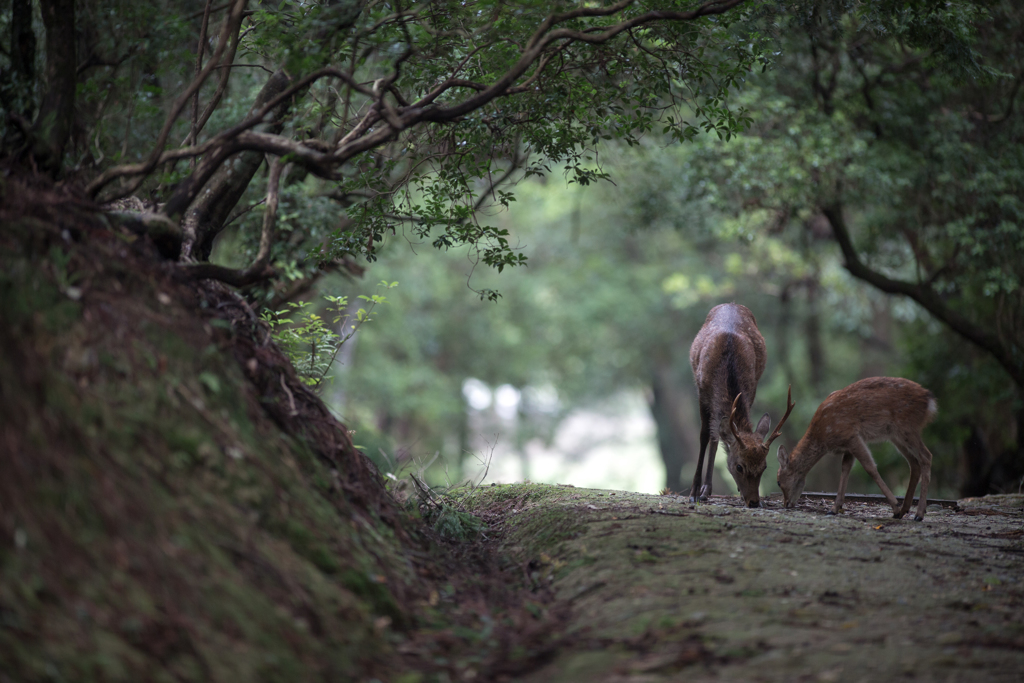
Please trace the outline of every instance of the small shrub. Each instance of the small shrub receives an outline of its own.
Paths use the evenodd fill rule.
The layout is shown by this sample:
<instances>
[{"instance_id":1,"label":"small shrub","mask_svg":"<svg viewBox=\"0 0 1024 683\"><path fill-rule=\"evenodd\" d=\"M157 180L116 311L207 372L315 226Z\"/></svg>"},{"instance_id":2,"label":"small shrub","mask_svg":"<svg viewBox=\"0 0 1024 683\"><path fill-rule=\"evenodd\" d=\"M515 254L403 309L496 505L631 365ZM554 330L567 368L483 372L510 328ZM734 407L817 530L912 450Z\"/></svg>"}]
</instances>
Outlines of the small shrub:
<instances>
[{"instance_id":1,"label":"small shrub","mask_svg":"<svg viewBox=\"0 0 1024 683\"><path fill-rule=\"evenodd\" d=\"M330 326L324 317L314 311L312 302L289 302L287 308L274 312L268 310L263 312L262 319L270 326L274 340L289 357L301 381L318 390L331 367L342 345L349 340L362 325L371 321L373 312L377 305L387 303L386 297L380 293L367 296L360 294L357 298L366 302L366 306L358 309L353 316L347 313L349 297L324 295L323 299L327 302L325 314L333 317ZM383 281L377 286L386 290L396 288L399 283ZM332 325L337 325L338 333L332 329Z\"/></svg>"}]
</instances>

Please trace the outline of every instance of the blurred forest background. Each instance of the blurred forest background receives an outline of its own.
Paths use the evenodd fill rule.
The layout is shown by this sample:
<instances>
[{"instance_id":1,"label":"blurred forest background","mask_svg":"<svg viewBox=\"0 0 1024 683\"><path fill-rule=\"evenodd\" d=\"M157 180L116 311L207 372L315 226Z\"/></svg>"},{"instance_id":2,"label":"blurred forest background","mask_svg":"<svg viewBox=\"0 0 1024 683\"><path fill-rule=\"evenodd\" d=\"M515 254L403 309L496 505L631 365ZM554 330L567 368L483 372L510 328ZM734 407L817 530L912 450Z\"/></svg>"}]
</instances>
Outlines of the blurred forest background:
<instances>
[{"instance_id":1,"label":"blurred forest background","mask_svg":"<svg viewBox=\"0 0 1024 683\"><path fill-rule=\"evenodd\" d=\"M728 143L709 138L692 148L650 138L637 147L609 146L601 150L602 166L613 179L584 188L557 177L519 186L515 205L488 220L508 229L529 259L528 269L505 274L476 268L464 250L424 255L419 240L399 234L366 279L398 280L386 307L343 348L327 397L356 435L354 440L387 471L404 458L426 465L438 451L449 472L432 471L438 482L480 476L491 455L488 481L532 480L648 491L687 491L699 441L699 416L688 356L690 344L711 306L724 301L742 302L754 311L768 347L769 365L760 383L754 413L769 412L777 423L791 382L797 405L783 435L795 444L824 396L864 376L908 376L934 389L942 409L927 438L935 458L935 497L982 490L998 463L989 453L970 463L989 442L1004 452L1015 450L1013 423L1017 393L997 365L945 328L915 302L885 294L849 275L833 238L811 207L793 207L788 217L775 208L732 211L721 195L729 190L708 181L705 168L753 141L743 136ZM887 443L873 449L887 480L900 482L908 473L904 459ZM779 175L796 179L837 160L793 155ZM812 471L808 490L835 490L839 459ZM336 280L325 288L354 295L367 289L367 283ZM482 301L470 288L495 288L503 294L498 303ZM853 477L858 491L875 492L874 483L858 468ZM761 488L775 491L773 451ZM722 466L716 478L726 492L734 489L731 478ZM836 144L825 126L823 145Z\"/></svg>"},{"instance_id":2,"label":"blurred forest background","mask_svg":"<svg viewBox=\"0 0 1024 683\"><path fill-rule=\"evenodd\" d=\"M754 408L779 420L790 383L797 406L782 439L792 446L825 395L861 377L884 374L913 378L938 395L940 415L924 436L935 457L933 496L1018 490L1024 480L1024 129L1017 101L1024 74L1024 12L1014 0L963 2L709 2L699 23L646 21L641 31L621 28L658 3L622 3L599 10L558 2L565 25L593 32L606 15L621 21L617 43L556 42L545 23L550 3L380 3L338 2L130 3L6 0L0 3L0 33L11 38L2 56L3 149L14 159L27 156L102 202L126 195L183 225L182 271L235 284L271 320L277 310L304 315L294 360L316 325L333 325L341 297L348 327L373 303L357 296L384 296L317 387L383 471L428 465L433 483L483 476L629 488L685 490L697 445L697 409L687 354L691 340L713 304L735 300L753 309L770 352ZM884 475L895 487L909 472L902 458L887 445L874 449ZM814 469L808 489L833 489L839 473L835 462ZM245 174L202 175L242 148ZM509 66L544 34L536 73ZM267 115L246 139L235 124L262 105ZM318 383L331 358L312 350L306 370ZM509 68L508 91L487 87ZM857 467L854 490L875 490ZM774 452L762 486L773 491ZM284 84L298 95L280 105Z\"/></svg>"},{"instance_id":3,"label":"blurred forest background","mask_svg":"<svg viewBox=\"0 0 1024 683\"><path fill-rule=\"evenodd\" d=\"M851 22L779 31L776 66L747 80L737 97L751 117L749 128L727 140L706 132L684 146L654 131L635 144L606 141L591 149L588 166L608 177L583 185L557 173L517 186L515 202L480 219L507 229L529 266L503 275L477 266L466 249L423 255L429 244L400 227L362 281L323 283L326 290L356 295L380 278L400 282L387 307L345 347L328 396L363 448L385 471L410 458L421 466L440 454L431 472L438 483L489 472L486 481L532 480L629 489L687 491L697 453L699 422L687 351L711 306L735 300L754 310L770 356L753 411L780 419L790 382L797 406L784 431L785 443L794 444L827 394L865 376L892 375L913 378L937 394L941 411L925 438L935 457L933 497L1019 490L1024 472L1021 388L990 352L965 337L984 334L1000 337L1019 365L1024 314L1020 274L1024 252L1021 123L1015 104L1022 78L1022 11L1011 3L982 3L994 16L976 25L982 71L943 72L929 53L868 36ZM901 487L910 470L891 444L872 449L888 482ZM872 272L854 278L834 231L838 219ZM835 490L839 469L838 458L812 471L807 490ZM923 281L931 311L891 283ZM865 472L855 467L853 485L857 491L876 492ZM761 489L775 491L773 451ZM720 457L717 479L726 492L734 487ZM497 303L481 301L474 291L494 289L503 295ZM956 330L944 322L952 314L971 320Z\"/></svg>"}]
</instances>

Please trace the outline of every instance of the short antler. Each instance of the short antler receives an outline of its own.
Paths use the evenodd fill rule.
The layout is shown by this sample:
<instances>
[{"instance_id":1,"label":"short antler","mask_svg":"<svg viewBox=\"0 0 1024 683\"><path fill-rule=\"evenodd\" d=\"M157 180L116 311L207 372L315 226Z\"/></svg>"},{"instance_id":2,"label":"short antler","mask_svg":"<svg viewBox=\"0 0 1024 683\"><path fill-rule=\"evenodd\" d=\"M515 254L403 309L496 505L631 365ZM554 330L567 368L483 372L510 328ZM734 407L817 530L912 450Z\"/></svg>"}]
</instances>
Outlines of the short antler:
<instances>
[{"instance_id":1,"label":"short antler","mask_svg":"<svg viewBox=\"0 0 1024 683\"><path fill-rule=\"evenodd\" d=\"M782 428L795 406L791 399L791 395L792 389L790 384L787 397L787 409L784 415L780 421L776 426L774 430L765 443L765 447L770 447L772 443L780 434Z\"/></svg>"},{"instance_id":2,"label":"short antler","mask_svg":"<svg viewBox=\"0 0 1024 683\"><path fill-rule=\"evenodd\" d=\"M743 393L739 393L735 398L733 404L730 416L729 423L730 429L738 442L740 439L734 420L735 420L736 412L738 404Z\"/></svg>"}]
</instances>

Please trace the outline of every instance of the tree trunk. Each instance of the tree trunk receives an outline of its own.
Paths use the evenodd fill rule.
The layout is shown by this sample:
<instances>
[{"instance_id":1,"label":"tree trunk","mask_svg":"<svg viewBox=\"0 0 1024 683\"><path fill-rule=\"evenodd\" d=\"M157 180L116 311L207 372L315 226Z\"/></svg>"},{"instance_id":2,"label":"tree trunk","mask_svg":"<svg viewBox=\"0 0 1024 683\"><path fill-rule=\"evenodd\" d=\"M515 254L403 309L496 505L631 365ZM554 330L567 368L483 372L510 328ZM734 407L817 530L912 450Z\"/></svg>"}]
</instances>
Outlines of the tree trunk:
<instances>
[{"instance_id":1,"label":"tree trunk","mask_svg":"<svg viewBox=\"0 0 1024 683\"><path fill-rule=\"evenodd\" d=\"M5 156L18 147L24 144L24 136L31 127L30 123L34 109L34 101L32 94L35 78L36 37L32 27L32 0L13 0L11 7L10 24L10 68L0 68L0 109L8 113L10 120L15 126L8 125L0 146Z\"/></svg>"},{"instance_id":2,"label":"tree trunk","mask_svg":"<svg viewBox=\"0 0 1024 683\"><path fill-rule=\"evenodd\" d=\"M256 173L264 158L262 152L246 151L232 156L221 164L211 177L201 162L194 173L181 182L165 208L165 213L173 219L181 215L185 239L182 248L181 260L207 261L215 239ZM332 0L325 5L326 11L316 35L316 42L329 46L336 37L351 29L366 4L363 0ZM283 68L277 70L262 89L249 113L253 114L289 87L294 79ZM277 134L283 129L284 118L290 107L290 102L284 102L275 109L269 121L255 127L255 131Z\"/></svg>"},{"instance_id":3,"label":"tree trunk","mask_svg":"<svg viewBox=\"0 0 1024 683\"><path fill-rule=\"evenodd\" d=\"M36 38L32 26L32 0L13 0L11 12L11 63L14 74L24 83L31 83L35 77Z\"/></svg>"},{"instance_id":4,"label":"tree trunk","mask_svg":"<svg viewBox=\"0 0 1024 683\"><path fill-rule=\"evenodd\" d=\"M223 228L225 222L245 192L264 159L263 152L247 151L235 155L220 166L189 206L184 215L183 224L185 239L182 248L182 260L207 261L211 252L214 240ZM273 74L258 95L248 115L253 114L286 89L292 80L282 69ZM189 196L192 189L191 183L199 182L194 175L185 179L169 201L165 211L172 216L179 210L180 198ZM282 130L284 117L289 107L287 101L276 109L270 122L257 126L255 130L277 134Z\"/></svg>"},{"instance_id":5,"label":"tree trunk","mask_svg":"<svg viewBox=\"0 0 1024 683\"><path fill-rule=\"evenodd\" d=\"M74 101L77 73L74 0L40 0L46 39L46 88L34 126L33 156L38 167L55 178L59 173L65 147L70 135L74 114Z\"/></svg>"},{"instance_id":6,"label":"tree trunk","mask_svg":"<svg viewBox=\"0 0 1024 683\"><path fill-rule=\"evenodd\" d=\"M989 492L990 466L991 456L983 435L976 424L971 424L969 434L963 444L963 478L959 493L964 497L982 496Z\"/></svg>"},{"instance_id":7,"label":"tree trunk","mask_svg":"<svg viewBox=\"0 0 1024 683\"><path fill-rule=\"evenodd\" d=\"M1024 431L1024 406L1015 411L1015 433L1012 439L1013 444L1007 447L993 457L985 472L982 480L986 488L984 492L976 495L984 495L984 493L1017 493L1024 489L1024 447L1021 436Z\"/></svg>"},{"instance_id":8,"label":"tree trunk","mask_svg":"<svg viewBox=\"0 0 1024 683\"><path fill-rule=\"evenodd\" d=\"M655 361L652 376L652 390L649 401L649 408L656 424L659 449L666 471L665 488L677 492L689 491L688 477L683 474L683 466L696 460L693 456L695 447L699 440L697 429L693 427L691 415L696 415L696 408L689 392L681 386L678 378L671 364L665 361Z\"/></svg>"},{"instance_id":9,"label":"tree trunk","mask_svg":"<svg viewBox=\"0 0 1024 683\"><path fill-rule=\"evenodd\" d=\"M816 396L822 396L826 394L825 387L826 359L821 333L820 310L818 296L818 286L817 273L808 282L806 287L808 308L805 323L805 331L811 388Z\"/></svg>"},{"instance_id":10,"label":"tree trunk","mask_svg":"<svg viewBox=\"0 0 1024 683\"><path fill-rule=\"evenodd\" d=\"M777 354L784 376L791 378L798 377L793 369L791 359L791 337L790 333L792 322L792 292L795 284L791 282L783 286L779 299L779 312L776 325L776 333L775 346Z\"/></svg>"}]
</instances>

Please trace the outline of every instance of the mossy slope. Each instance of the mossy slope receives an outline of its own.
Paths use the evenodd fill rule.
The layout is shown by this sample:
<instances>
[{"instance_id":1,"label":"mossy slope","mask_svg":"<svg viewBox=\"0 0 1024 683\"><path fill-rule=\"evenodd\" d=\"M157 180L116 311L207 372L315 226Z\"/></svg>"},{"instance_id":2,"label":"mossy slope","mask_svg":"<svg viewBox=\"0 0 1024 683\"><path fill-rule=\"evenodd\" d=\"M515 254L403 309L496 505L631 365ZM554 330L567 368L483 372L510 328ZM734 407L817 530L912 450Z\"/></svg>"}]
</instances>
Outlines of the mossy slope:
<instances>
[{"instance_id":1,"label":"mossy slope","mask_svg":"<svg viewBox=\"0 0 1024 683\"><path fill-rule=\"evenodd\" d=\"M145 244L120 233L72 196L8 184L0 189L0 601L0 681L129 681L354 680L394 668L393 631L409 615L408 605L422 593L396 513L341 429L299 384L284 359L262 338L251 314L230 292L181 281Z\"/></svg>"}]
</instances>

